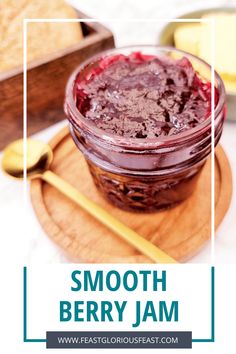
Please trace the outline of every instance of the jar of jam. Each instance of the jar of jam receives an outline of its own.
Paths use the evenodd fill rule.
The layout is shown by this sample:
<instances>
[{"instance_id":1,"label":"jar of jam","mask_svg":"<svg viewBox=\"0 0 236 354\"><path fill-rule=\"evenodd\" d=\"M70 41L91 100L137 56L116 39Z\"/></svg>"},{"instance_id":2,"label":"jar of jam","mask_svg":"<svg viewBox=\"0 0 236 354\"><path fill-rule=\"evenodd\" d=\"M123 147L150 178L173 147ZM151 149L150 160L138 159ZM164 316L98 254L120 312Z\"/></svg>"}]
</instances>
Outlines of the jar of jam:
<instances>
[{"instance_id":1,"label":"jar of jam","mask_svg":"<svg viewBox=\"0 0 236 354\"><path fill-rule=\"evenodd\" d=\"M69 120L72 137L85 158L97 189L115 206L131 211L147 212L172 207L189 197L193 192L202 169L211 150L211 67L197 57L170 47L154 46L130 47L106 51L91 58L78 67L69 79L66 89L65 111ZM214 100L215 104L215 145L219 141L222 131L225 114L225 92L223 83L219 75L215 72Z\"/></svg>"}]
</instances>

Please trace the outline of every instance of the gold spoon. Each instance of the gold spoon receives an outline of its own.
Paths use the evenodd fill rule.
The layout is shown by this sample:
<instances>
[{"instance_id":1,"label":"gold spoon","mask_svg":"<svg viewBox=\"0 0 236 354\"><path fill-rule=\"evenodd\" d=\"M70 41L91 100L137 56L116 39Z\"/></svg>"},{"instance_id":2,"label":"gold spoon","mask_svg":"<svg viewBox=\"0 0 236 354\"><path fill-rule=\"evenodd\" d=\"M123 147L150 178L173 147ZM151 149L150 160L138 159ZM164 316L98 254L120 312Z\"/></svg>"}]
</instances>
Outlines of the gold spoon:
<instances>
[{"instance_id":1,"label":"gold spoon","mask_svg":"<svg viewBox=\"0 0 236 354\"><path fill-rule=\"evenodd\" d=\"M118 220L97 204L88 198L64 180L49 170L50 165L53 159L53 152L49 145L35 140L28 139L27 142L26 169L28 179L40 178L53 186L77 204L119 236L149 258L156 263L177 263L175 260L153 244L141 236L124 224ZM23 140L17 140L6 147L3 153L2 164L3 171L14 178L22 179L24 175L24 148Z\"/></svg>"}]
</instances>

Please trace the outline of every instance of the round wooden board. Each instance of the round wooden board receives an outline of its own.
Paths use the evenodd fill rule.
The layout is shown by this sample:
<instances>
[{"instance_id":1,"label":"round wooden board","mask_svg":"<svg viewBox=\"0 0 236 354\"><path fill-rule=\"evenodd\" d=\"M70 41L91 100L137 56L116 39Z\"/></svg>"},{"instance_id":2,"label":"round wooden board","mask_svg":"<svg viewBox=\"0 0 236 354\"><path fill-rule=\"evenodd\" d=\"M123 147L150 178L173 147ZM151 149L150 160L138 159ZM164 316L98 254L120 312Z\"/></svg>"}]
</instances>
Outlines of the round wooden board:
<instances>
[{"instance_id":1,"label":"round wooden board","mask_svg":"<svg viewBox=\"0 0 236 354\"><path fill-rule=\"evenodd\" d=\"M165 211L149 214L139 214L123 211L109 204L97 191L88 170L85 160L74 144L68 132L68 128L64 128L50 142L54 152L54 158L51 169L86 195L98 203L123 222L143 236L158 246L178 261L183 262L195 255L210 238L211 231L211 163L209 158L200 176L196 190L190 198L176 207ZM137 251L64 196L54 188L38 179L31 181L31 195L33 206L40 223L47 234L58 246L62 248L71 261L76 262L103 263L147 263L151 261ZM219 226L229 206L232 193L232 179L230 166L222 147L218 146L216 150L215 169L215 228Z\"/></svg>"}]
</instances>

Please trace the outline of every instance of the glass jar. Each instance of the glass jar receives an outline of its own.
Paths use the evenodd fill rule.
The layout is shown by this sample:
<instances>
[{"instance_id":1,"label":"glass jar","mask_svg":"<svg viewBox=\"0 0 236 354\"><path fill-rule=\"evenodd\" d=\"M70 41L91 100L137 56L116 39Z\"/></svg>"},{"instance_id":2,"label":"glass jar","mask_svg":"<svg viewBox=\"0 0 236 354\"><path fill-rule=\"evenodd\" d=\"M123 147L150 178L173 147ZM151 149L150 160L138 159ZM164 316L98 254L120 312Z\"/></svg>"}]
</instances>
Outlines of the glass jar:
<instances>
[{"instance_id":1,"label":"glass jar","mask_svg":"<svg viewBox=\"0 0 236 354\"><path fill-rule=\"evenodd\" d=\"M195 127L175 135L153 138L138 139L110 134L94 125L80 113L76 106L74 85L78 75L86 75L96 67L98 61L105 56L110 55L123 54L128 55L133 52L140 52L144 54L162 56L170 56L176 58L187 57L203 79L211 81L211 68L207 63L192 55L170 47L154 46L131 46L107 51L93 57L78 67L70 77L66 88L65 111L70 123L70 130L75 143L84 156L96 186L106 199L116 206L126 210L133 211L148 212L171 207L181 202L190 196L193 192L202 169L211 150L211 118L207 118L204 122ZM219 96L215 111L215 144L216 146L221 136L225 114L225 92L223 83L219 75L215 72L215 85Z\"/></svg>"}]
</instances>

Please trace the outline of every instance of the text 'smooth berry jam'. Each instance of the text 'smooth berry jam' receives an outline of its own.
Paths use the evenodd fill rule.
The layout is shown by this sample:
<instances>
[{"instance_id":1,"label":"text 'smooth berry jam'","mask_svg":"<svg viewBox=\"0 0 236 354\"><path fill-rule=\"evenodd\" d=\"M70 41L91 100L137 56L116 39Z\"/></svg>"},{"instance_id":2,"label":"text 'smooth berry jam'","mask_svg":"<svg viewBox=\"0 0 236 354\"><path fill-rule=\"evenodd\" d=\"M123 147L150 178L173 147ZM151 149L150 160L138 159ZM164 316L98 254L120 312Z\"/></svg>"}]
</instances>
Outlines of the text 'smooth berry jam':
<instances>
[{"instance_id":1,"label":"text 'smooth berry jam'","mask_svg":"<svg viewBox=\"0 0 236 354\"><path fill-rule=\"evenodd\" d=\"M68 82L66 91L65 110L69 119L73 139L86 158L91 173L97 187L109 201L121 208L133 211L150 211L170 207L184 200L193 192L201 170L211 150L211 109L212 105L211 70L210 66L201 60L189 54L167 47L141 46L110 50L90 59L79 67L72 75ZM215 126L215 144L218 143L222 130L224 118L225 95L223 82L215 72L214 104Z\"/></svg>"}]
</instances>

